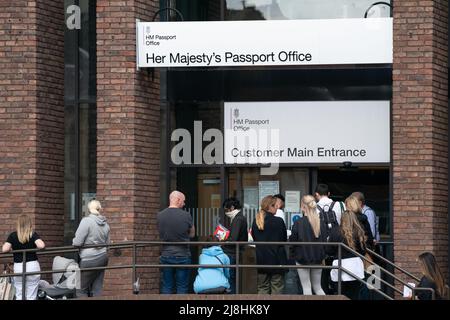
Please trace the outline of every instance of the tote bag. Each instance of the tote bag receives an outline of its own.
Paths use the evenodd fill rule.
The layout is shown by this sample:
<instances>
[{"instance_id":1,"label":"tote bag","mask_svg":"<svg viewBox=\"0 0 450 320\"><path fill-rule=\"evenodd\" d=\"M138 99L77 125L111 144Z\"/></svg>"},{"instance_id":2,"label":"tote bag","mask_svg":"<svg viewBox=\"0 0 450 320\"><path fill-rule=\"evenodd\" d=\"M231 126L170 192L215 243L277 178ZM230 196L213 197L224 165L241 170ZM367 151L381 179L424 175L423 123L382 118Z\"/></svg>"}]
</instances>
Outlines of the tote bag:
<instances>
[{"instance_id":1,"label":"tote bag","mask_svg":"<svg viewBox=\"0 0 450 320\"><path fill-rule=\"evenodd\" d=\"M342 268L347 270L352 273L360 279L364 279L364 264L361 258L357 257L349 258L342 259L342 265L341 263ZM344 281L355 281L356 279L348 274L342 269L341 280ZM338 273L339 269L331 269L331 280L334 282L338 282ZM338 266L338 259L332 261L332 266Z\"/></svg>"},{"instance_id":2,"label":"tote bag","mask_svg":"<svg viewBox=\"0 0 450 320\"><path fill-rule=\"evenodd\" d=\"M15 296L15 288L12 282L10 277L4 277L0 278L0 300L14 300ZM7 272L3 273L6 274L6 273Z\"/></svg>"}]
</instances>

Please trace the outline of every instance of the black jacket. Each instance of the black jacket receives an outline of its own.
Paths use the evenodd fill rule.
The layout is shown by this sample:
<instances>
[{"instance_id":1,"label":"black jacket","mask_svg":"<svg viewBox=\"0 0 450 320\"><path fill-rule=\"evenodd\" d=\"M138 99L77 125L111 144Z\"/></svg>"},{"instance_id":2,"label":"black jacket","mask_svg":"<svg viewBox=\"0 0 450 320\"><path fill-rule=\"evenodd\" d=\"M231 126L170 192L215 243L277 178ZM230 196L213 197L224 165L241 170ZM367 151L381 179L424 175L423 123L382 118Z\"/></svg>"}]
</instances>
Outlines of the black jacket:
<instances>
[{"instance_id":1,"label":"black jacket","mask_svg":"<svg viewBox=\"0 0 450 320\"><path fill-rule=\"evenodd\" d=\"M292 229L292 233L289 240L292 242L326 242L325 230L325 226L321 219L321 229L319 237L316 238L315 234L309 221L307 217L302 217L296 221ZM300 264L304 265L317 264L321 264L325 257L325 249L324 245L294 245L295 255L295 260Z\"/></svg>"},{"instance_id":2,"label":"black jacket","mask_svg":"<svg viewBox=\"0 0 450 320\"><path fill-rule=\"evenodd\" d=\"M266 213L264 223L264 230L259 230L256 223L256 220L253 221L252 228L252 236L255 242L287 242L287 232L285 224L282 218L276 217L270 213ZM281 245L256 245L256 252L257 264L262 265L287 265L287 258L285 246ZM288 270L282 269L269 269L258 269L258 273L271 274L283 274Z\"/></svg>"},{"instance_id":3,"label":"black jacket","mask_svg":"<svg viewBox=\"0 0 450 320\"><path fill-rule=\"evenodd\" d=\"M442 298L438 293L436 283L431 280L424 276L423 276L420 281L420 282L417 287L420 288L430 288L434 289L435 293L435 299L438 300L442 300ZM416 292L416 296L417 296L419 300L432 300L432 295L431 291L419 290L417 291Z\"/></svg>"},{"instance_id":4,"label":"black jacket","mask_svg":"<svg viewBox=\"0 0 450 320\"><path fill-rule=\"evenodd\" d=\"M368 220L367 216L361 213L357 213L359 214L356 214L358 221L363 229L367 238L366 245L369 249L373 249L374 247L374 237L371 230L369 221Z\"/></svg>"},{"instance_id":5,"label":"black jacket","mask_svg":"<svg viewBox=\"0 0 450 320\"><path fill-rule=\"evenodd\" d=\"M348 243L342 233L341 228L334 228L336 229L332 229L330 236L329 242L339 242L343 243L349 247ZM360 239L355 236L354 235L353 240L355 244L355 248L358 253L364 256L365 256L366 252L366 251L361 244L359 240ZM338 257L338 247L336 246L327 246L325 250L327 254L335 258L336 260ZM342 255L342 259L356 257L353 253L349 251L344 248L343 247L341 253Z\"/></svg>"},{"instance_id":6,"label":"black jacket","mask_svg":"<svg viewBox=\"0 0 450 320\"><path fill-rule=\"evenodd\" d=\"M239 212L232 221L230 228L230 233L228 241L248 241L248 226L246 218L243 216L242 212ZM224 252L229 256L234 257L236 254L236 246L234 245L223 246ZM240 251L243 251L243 246L240 246Z\"/></svg>"}]
</instances>

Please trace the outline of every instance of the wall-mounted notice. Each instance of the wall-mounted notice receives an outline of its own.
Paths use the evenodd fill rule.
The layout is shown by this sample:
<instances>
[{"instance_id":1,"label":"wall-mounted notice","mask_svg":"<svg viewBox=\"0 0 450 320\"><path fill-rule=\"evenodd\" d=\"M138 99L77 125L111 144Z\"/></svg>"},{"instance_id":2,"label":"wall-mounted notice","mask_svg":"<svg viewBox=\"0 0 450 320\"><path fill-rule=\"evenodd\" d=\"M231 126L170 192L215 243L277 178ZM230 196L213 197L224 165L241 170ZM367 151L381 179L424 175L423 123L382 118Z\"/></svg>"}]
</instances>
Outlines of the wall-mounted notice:
<instances>
[{"instance_id":1,"label":"wall-mounted notice","mask_svg":"<svg viewBox=\"0 0 450 320\"><path fill-rule=\"evenodd\" d=\"M393 18L372 18L370 19L326 19L294 20L249 21L171 22L138 22L136 26L137 67L207 67L230 66L264 66L358 64L390 64L393 60Z\"/></svg>"},{"instance_id":2,"label":"wall-mounted notice","mask_svg":"<svg viewBox=\"0 0 450 320\"><path fill-rule=\"evenodd\" d=\"M285 207L284 211L287 212L300 212L300 191L286 191L285 194Z\"/></svg>"},{"instance_id":3,"label":"wall-mounted notice","mask_svg":"<svg viewBox=\"0 0 450 320\"><path fill-rule=\"evenodd\" d=\"M279 193L279 181L259 181L259 203L261 203L261 201L265 196L270 195L274 195Z\"/></svg>"},{"instance_id":4,"label":"wall-mounted notice","mask_svg":"<svg viewBox=\"0 0 450 320\"><path fill-rule=\"evenodd\" d=\"M245 187L243 188L244 200L244 208L247 209L257 209L259 208L258 197L258 187Z\"/></svg>"}]
</instances>

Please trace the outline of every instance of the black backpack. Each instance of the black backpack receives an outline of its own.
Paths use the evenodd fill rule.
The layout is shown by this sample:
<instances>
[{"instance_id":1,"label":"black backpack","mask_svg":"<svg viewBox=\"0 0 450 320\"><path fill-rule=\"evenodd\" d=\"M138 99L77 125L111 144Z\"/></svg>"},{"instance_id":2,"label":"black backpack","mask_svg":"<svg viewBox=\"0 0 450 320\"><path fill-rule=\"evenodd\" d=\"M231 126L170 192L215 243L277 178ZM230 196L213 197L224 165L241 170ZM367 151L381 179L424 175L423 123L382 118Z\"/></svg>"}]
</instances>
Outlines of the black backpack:
<instances>
[{"instance_id":1,"label":"black backpack","mask_svg":"<svg viewBox=\"0 0 450 320\"><path fill-rule=\"evenodd\" d=\"M333 201L330 206L326 205L323 208L318 205L317 207L319 211L319 215L321 220L324 224L325 228L325 232L326 240L328 241L332 230L336 228L339 228L339 223L338 223L335 211L333 210L334 206L337 202Z\"/></svg>"}]
</instances>

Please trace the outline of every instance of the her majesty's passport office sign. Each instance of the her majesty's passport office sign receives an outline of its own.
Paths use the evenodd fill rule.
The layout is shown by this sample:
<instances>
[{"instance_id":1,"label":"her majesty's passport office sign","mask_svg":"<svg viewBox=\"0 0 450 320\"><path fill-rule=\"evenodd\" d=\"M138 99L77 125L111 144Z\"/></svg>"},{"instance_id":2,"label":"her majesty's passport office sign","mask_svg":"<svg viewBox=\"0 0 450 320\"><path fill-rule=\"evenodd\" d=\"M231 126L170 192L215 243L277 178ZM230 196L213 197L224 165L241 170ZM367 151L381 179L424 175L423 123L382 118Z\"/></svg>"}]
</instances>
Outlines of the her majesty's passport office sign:
<instances>
[{"instance_id":1,"label":"her majesty's passport office sign","mask_svg":"<svg viewBox=\"0 0 450 320\"><path fill-rule=\"evenodd\" d=\"M369 19L337 19L250 21L181 22L137 22L136 32L137 67L204 67L318 65L353 64L391 64L393 59L393 29L392 18L371 18Z\"/></svg>"}]
</instances>

